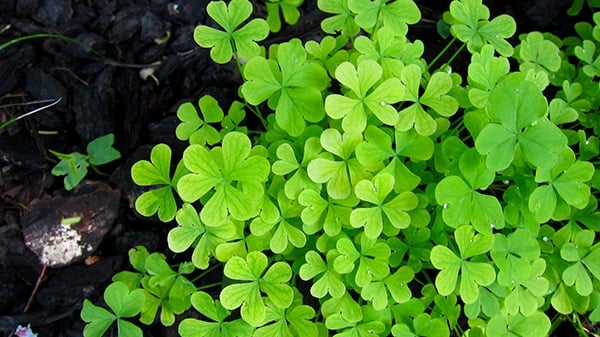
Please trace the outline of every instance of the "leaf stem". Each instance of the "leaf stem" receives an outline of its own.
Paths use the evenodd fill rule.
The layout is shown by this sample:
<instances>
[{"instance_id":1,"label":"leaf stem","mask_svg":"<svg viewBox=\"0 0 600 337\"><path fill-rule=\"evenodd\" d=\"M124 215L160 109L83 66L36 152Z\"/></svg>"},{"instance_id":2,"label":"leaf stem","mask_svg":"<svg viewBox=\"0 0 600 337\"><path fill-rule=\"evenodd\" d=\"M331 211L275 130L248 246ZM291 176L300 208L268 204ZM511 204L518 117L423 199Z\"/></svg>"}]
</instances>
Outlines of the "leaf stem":
<instances>
[{"instance_id":1,"label":"leaf stem","mask_svg":"<svg viewBox=\"0 0 600 337\"><path fill-rule=\"evenodd\" d=\"M447 44L436 56L429 64L427 68L428 69L432 66L439 60L441 56L445 54L447 51L453 44L457 39L454 36Z\"/></svg>"},{"instance_id":2,"label":"leaf stem","mask_svg":"<svg viewBox=\"0 0 600 337\"><path fill-rule=\"evenodd\" d=\"M209 274L219 267L221 266L219 264L215 264L204 271L198 276L191 280L192 283L194 283L199 280L203 278L207 275Z\"/></svg>"},{"instance_id":3,"label":"leaf stem","mask_svg":"<svg viewBox=\"0 0 600 337\"><path fill-rule=\"evenodd\" d=\"M584 327L583 326L578 314L577 313L573 313L571 321L575 329L579 335L583 337L587 337L588 335L586 332Z\"/></svg>"},{"instance_id":4,"label":"leaf stem","mask_svg":"<svg viewBox=\"0 0 600 337\"><path fill-rule=\"evenodd\" d=\"M268 124L267 120L263 117L261 113L256 106L249 104L247 100L243 98L246 105L258 119L259 119L265 130L267 129ZM234 59L242 80L246 83L247 80L244 75L241 62L238 55L236 46L234 42L232 40L233 57Z\"/></svg>"},{"instance_id":5,"label":"leaf stem","mask_svg":"<svg viewBox=\"0 0 600 337\"><path fill-rule=\"evenodd\" d=\"M449 65L458 55L466 46L467 45L463 43L452 55L449 60L445 62L442 66L443 67L445 65Z\"/></svg>"},{"instance_id":6,"label":"leaf stem","mask_svg":"<svg viewBox=\"0 0 600 337\"><path fill-rule=\"evenodd\" d=\"M552 320L551 326L549 331L549 335L553 335L554 333L558 328L564 321L566 318L566 316L559 314L557 314Z\"/></svg>"},{"instance_id":7,"label":"leaf stem","mask_svg":"<svg viewBox=\"0 0 600 337\"><path fill-rule=\"evenodd\" d=\"M222 284L222 282L216 282L214 283L208 284L197 287L198 292L200 290L202 290L209 289L217 286L221 286Z\"/></svg>"}]
</instances>

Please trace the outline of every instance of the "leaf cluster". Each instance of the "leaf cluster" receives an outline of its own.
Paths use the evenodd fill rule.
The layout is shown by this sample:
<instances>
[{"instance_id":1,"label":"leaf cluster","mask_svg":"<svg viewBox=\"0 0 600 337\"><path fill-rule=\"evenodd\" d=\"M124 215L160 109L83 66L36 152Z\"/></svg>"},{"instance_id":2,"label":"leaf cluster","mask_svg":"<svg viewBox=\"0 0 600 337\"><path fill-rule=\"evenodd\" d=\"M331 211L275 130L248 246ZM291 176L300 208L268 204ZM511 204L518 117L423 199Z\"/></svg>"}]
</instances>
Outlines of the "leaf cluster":
<instances>
[{"instance_id":1,"label":"leaf cluster","mask_svg":"<svg viewBox=\"0 0 600 337\"><path fill-rule=\"evenodd\" d=\"M129 290L142 289L146 298L139 320L146 324L154 319L160 307L162 324L171 325L175 314L192 309L197 317L183 319L178 329L181 336L528 336L550 335L559 322L553 311L579 325L578 317L588 314L591 320L600 322L600 244L595 241L599 226L600 91L597 59L600 42L600 14L576 26L577 36L561 37L537 31L513 38L517 24L508 13L493 17L481 0L453 0L442 19L449 31L448 43L471 58L465 73L452 72L446 47L436 59L425 60L423 42L408 38L409 25L421 20L419 9L412 0L320 0L317 7L329 16L320 23L326 36L319 41L290 40L262 49L255 44L279 24L250 18L253 6L246 0L232 0L228 5L219 1L208 4L208 14L223 30L199 25L195 37L200 46L211 49L213 61L226 64L233 58L242 78L238 98L226 114L214 98L202 95L197 104L183 103L178 110L177 137L189 142L181 158L174 159L166 144L155 145L148 161L138 161L131 170L135 183L150 188L135 201L138 212L172 224L167 237L168 248L185 260L173 271L162 255L138 249L131 254L135 272L123 272L114 277ZM207 286L184 276L197 271L203 276L222 269L219 282ZM244 124L245 110L254 114L263 127L253 131ZM445 64L435 67L442 56Z\"/></svg>"},{"instance_id":2,"label":"leaf cluster","mask_svg":"<svg viewBox=\"0 0 600 337\"><path fill-rule=\"evenodd\" d=\"M108 134L97 138L90 142L86 148L86 154L75 152L66 154L51 150L48 150L60 160L53 168L51 173L56 176L65 176L63 180L64 186L66 190L71 190L76 186L84 179L88 172L88 166L98 172L96 166L107 164L120 158L121 156L120 152L113 147L114 139L114 134Z\"/></svg>"}]
</instances>

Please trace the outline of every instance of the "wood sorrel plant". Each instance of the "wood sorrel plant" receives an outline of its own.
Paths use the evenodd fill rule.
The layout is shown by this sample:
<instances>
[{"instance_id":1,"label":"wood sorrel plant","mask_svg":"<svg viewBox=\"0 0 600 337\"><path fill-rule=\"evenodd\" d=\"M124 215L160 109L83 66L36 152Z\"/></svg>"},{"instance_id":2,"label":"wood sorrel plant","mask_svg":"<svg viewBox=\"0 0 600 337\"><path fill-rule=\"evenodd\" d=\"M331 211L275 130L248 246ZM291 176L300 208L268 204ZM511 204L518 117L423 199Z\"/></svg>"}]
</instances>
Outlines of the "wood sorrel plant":
<instances>
[{"instance_id":1,"label":"wood sorrel plant","mask_svg":"<svg viewBox=\"0 0 600 337\"><path fill-rule=\"evenodd\" d=\"M318 0L319 9L332 15L320 23L326 35L319 41L291 40L262 50L257 43L266 37L270 27L263 19L249 19L253 8L248 0L232 0L229 4L219 1L208 4L208 13L220 27L198 26L194 38L218 64L235 60L243 77L239 102L234 102L226 115L213 97L205 96L198 101L200 114L191 103L182 104L177 114L181 121L176 136L190 143L175 166L168 145L155 145L150 160L136 163L131 171L135 183L156 187L138 198L135 208L147 217L156 213L163 222L177 221L167 237L169 248L178 254L189 250L191 260L172 270L160 255L136 248L129 255L137 272L121 272L113 279L124 296L118 303L107 301L115 314L104 312L95 318L98 307L86 301L81 315L88 324L85 337L100 336L116 320L140 313L141 323L150 324L159 311L162 324L174 324L174 315L189 309L197 311L197 318L185 318L177 328L182 337L205 336L546 336L567 316L581 330L580 316L600 322L600 246L595 239L600 226L598 209L600 111L600 13L576 26L578 36L564 38L537 32L522 34L515 46L508 41L516 31L515 21L508 14L493 18L481 0L454 0L443 17L455 43L460 43L472 57L466 74L451 72L451 56L442 67L423 58L424 44L407 38L408 26L421 20L414 1ZM203 270L206 274L222 266L223 282L206 286L200 278L192 282L185 276ZM241 125L248 109L263 122L264 129L251 132ZM121 304L140 290L146 295L143 307Z\"/></svg>"}]
</instances>

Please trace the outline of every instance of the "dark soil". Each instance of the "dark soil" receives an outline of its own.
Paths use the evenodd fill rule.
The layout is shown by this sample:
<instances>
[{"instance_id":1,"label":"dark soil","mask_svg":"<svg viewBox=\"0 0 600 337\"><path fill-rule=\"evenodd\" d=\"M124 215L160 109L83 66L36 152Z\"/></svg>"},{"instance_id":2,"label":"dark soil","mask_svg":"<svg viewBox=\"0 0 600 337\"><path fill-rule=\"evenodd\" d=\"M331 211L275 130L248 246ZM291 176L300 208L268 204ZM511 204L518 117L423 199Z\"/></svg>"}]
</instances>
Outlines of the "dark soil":
<instances>
[{"instance_id":1,"label":"dark soil","mask_svg":"<svg viewBox=\"0 0 600 337\"><path fill-rule=\"evenodd\" d=\"M191 38L195 25L206 23L205 0L0 0L0 43L31 34L49 33L66 35L91 47L93 52L74 43L54 38L33 39L12 45L0 53L0 105L63 98L59 104L0 131L0 336L10 336L17 325L31 324L40 337L82 336L83 323L79 317L82 300L89 297L94 303L102 303L101 295L113 274L127 267L127 251L136 245L143 244L151 251L158 250L170 256L165 241L169 226L137 215L132 205L140 190L129 178L130 167L135 161L148 158L151 145L164 142L181 151L183 144L177 141L173 132L177 122L175 112L180 102L194 100L208 93L225 103L235 97L240 80L232 65L217 66L210 62L207 51L198 47ZM61 179L49 173L56 162L49 149L65 153L76 151L84 152L87 142L108 133L114 133L122 157L117 163L101 167L111 175L103 176L92 172L81 186L70 192L64 190ZM486 1L493 15L508 13L514 16L521 31L546 30L565 37L572 29L574 19L565 16L569 0L523 1L495 1ZM79 255L69 256L67 251L61 252L64 259L45 268L37 255L47 239L60 232L62 220L79 215L82 221L74 228L88 245ZM444 44L434 28L450 1L418 1L425 20L411 29L412 34L424 42L430 60ZM318 24L322 16L316 9L316 0L306 0L301 23L271 37L266 43L285 41L292 37L315 38L319 36ZM38 106L0 107L0 123L31 110ZM146 329L145 336L176 336L176 329L163 329L156 325ZM140 77L140 70L153 68L156 79ZM457 71L464 70L464 64L459 58L454 66ZM168 32L170 36L166 43L157 44ZM36 292L34 286L43 272ZM263 14L258 4L257 16Z\"/></svg>"}]
</instances>

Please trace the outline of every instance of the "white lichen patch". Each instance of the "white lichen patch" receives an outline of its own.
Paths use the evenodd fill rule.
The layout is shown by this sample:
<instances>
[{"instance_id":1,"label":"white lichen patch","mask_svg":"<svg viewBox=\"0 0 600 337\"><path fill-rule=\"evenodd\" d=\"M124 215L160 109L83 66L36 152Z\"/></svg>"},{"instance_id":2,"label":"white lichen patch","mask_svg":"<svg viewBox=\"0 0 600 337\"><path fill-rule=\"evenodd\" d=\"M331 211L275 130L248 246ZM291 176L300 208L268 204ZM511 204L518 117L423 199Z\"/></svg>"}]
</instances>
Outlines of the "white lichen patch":
<instances>
[{"instance_id":1,"label":"white lichen patch","mask_svg":"<svg viewBox=\"0 0 600 337\"><path fill-rule=\"evenodd\" d=\"M32 243L33 246L38 246L38 256L43 264L50 266L59 266L69 264L82 257L84 253L89 248L81 245L82 239L81 235L75 229L68 225L60 225L49 231L37 240L37 244Z\"/></svg>"}]
</instances>

